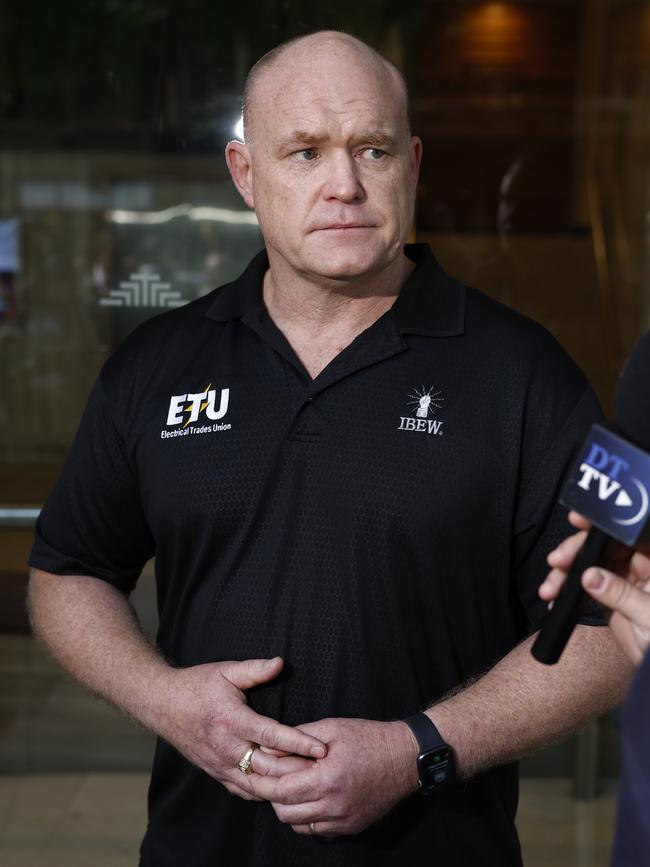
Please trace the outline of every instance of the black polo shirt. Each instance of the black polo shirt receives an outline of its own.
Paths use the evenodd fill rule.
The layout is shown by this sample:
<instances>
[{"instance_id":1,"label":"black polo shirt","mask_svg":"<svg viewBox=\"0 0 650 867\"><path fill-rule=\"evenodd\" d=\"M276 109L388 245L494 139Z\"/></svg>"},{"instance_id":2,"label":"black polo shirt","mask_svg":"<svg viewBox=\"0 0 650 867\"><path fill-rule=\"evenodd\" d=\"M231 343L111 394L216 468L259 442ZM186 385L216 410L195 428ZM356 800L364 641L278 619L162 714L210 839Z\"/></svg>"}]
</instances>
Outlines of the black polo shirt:
<instances>
[{"instance_id":1,"label":"black polo shirt","mask_svg":"<svg viewBox=\"0 0 650 867\"><path fill-rule=\"evenodd\" d=\"M147 559L156 553L160 649L180 667L219 660L283 656L287 669L279 680L249 694L254 709L292 725L337 715L385 720L408 716L501 659L537 625L545 607L536 595L548 551L566 532L565 515L556 505L559 479L599 408L582 375L546 330L447 276L424 245L406 249L418 265L392 308L341 352L313 381L265 310L260 289L268 258L259 254L239 279L190 304L150 320L136 330L104 366L87 406L71 454L39 520L30 564L54 573L94 575L129 593ZM441 867L520 864L519 846L514 826L517 795L516 766L499 767L428 799L413 796L367 833L329 843L298 835L278 822L270 806L236 799L164 743L158 743L150 792L150 819L140 862L147 867L227 865L380 865L434 863Z\"/></svg>"}]
</instances>

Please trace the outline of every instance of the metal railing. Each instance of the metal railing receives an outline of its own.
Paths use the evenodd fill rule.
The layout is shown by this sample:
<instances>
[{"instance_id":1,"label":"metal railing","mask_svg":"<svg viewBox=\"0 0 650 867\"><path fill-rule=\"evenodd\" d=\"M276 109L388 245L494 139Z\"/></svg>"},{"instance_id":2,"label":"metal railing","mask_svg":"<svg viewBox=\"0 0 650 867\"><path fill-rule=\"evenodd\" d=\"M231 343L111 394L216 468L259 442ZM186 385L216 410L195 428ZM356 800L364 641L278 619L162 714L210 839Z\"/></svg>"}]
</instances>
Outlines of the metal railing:
<instances>
[{"instance_id":1,"label":"metal railing","mask_svg":"<svg viewBox=\"0 0 650 867\"><path fill-rule=\"evenodd\" d=\"M0 509L0 528L15 527L32 527L35 523L41 511L40 507L35 508L23 507L5 507Z\"/></svg>"}]
</instances>

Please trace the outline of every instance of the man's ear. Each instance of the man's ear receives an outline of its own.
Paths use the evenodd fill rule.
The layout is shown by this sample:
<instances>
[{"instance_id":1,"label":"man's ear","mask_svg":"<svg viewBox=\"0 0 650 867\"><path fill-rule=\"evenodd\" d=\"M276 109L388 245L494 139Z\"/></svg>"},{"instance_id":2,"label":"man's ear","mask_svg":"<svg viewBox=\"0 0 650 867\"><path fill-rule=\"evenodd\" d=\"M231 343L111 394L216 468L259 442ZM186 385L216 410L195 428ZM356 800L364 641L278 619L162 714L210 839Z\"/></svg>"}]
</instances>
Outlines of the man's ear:
<instances>
[{"instance_id":1,"label":"man's ear","mask_svg":"<svg viewBox=\"0 0 650 867\"><path fill-rule=\"evenodd\" d=\"M228 168L234 184L247 205L251 208L254 208L254 204L252 180L252 168L250 152L248 147L240 141L230 141L226 147L225 156Z\"/></svg>"}]
</instances>

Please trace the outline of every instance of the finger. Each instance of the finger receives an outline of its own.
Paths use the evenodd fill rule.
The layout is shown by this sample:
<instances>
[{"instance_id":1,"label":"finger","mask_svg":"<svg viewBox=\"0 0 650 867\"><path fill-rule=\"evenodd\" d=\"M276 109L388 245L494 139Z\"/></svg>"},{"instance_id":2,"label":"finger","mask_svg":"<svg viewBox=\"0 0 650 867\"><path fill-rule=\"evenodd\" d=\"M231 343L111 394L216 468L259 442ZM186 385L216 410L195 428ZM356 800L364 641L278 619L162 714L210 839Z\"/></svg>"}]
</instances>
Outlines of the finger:
<instances>
[{"instance_id":1,"label":"finger","mask_svg":"<svg viewBox=\"0 0 650 867\"><path fill-rule=\"evenodd\" d=\"M260 746L260 750L270 755L281 756L287 756L292 755L285 751L279 750L275 750L265 746Z\"/></svg>"},{"instance_id":2,"label":"finger","mask_svg":"<svg viewBox=\"0 0 650 867\"><path fill-rule=\"evenodd\" d=\"M229 661L221 663L220 673L235 686L242 691L272 680L278 676L283 666L283 661L281 657L276 657L272 659L251 659L240 661Z\"/></svg>"},{"instance_id":3,"label":"finger","mask_svg":"<svg viewBox=\"0 0 650 867\"><path fill-rule=\"evenodd\" d=\"M646 592L650 592L650 558L641 551L635 551L631 556L629 565L632 583ZM609 570L612 571L619 571L617 570Z\"/></svg>"},{"instance_id":4,"label":"finger","mask_svg":"<svg viewBox=\"0 0 650 867\"><path fill-rule=\"evenodd\" d=\"M559 569L553 569L548 574L538 589L538 593L541 598L547 600L554 600L557 596L566 579L566 573Z\"/></svg>"},{"instance_id":5,"label":"finger","mask_svg":"<svg viewBox=\"0 0 650 867\"><path fill-rule=\"evenodd\" d=\"M263 796L255 791L255 787L253 781L255 778L255 773L245 774L238 768L228 771L222 781L232 789L232 793L247 800L261 801L266 800Z\"/></svg>"},{"instance_id":6,"label":"finger","mask_svg":"<svg viewBox=\"0 0 650 867\"><path fill-rule=\"evenodd\" d=\"M287 757L270 755L257 749L252 756L252 768L254 773L264 776L270 776L279 777L291 773L308 769L313 760L295 756L291 756Z\"/></svg>"},{"instance_id":7,"label":"finger","mask_svg":"<svg viewBox=\"0 0 650 867\"><path fill-rule=\"evenodd\" d=\"M335 820L337 817L329 815L323 812L322 800L318 802L312 802L288 805L275 803L272 805L278 818L282 823L292 825L308 825L310 821L319 822Z\"/></svg>"},{"instance_id":8,"label":"finger","mask_svg":"<svg viewBox=\"0 0 650 867\"><path fill-rule=\"evenodd\" d=\"M257 801L262 801L263 799L257 795L248 787L243 787L237 783L225 780L222 783L228 792L232 795L246 800Z\"/></svg>"},{"instance_id":9,"label":"finger","mask_svg":"<svg viewBox=\"0 0 650 867\"><path fill-rule=\"evenodd\" d=\"M650 628L650 595L643 591L633 586L629 582L606 570L598 568L591 568L584 573L582 581L584 587L590 595L603 605L610 609L621 613L633 623L645 628Z\"/></svg>"},{"instance_id":10,"label":"finger","mask_svg":"<svg viewBox=\"0 0 650 867\"><path fill-rule=\"evenodd\" d=\"M616 611L613 612L609 611L609 626L621 648L634 665L638 666L644 658L648 643L646 639L639 641L636 634L640 630L635 630L629 619L622 614Z\"/></svg>"},{"instance_id":11,"label":"finger","mask_svg":"<svg viewBox=\"0 0 650 867\"><path fill-rule=\"evenodd\" d=\"M317 758L323 758L327 751L326 745L316 738L302 732L298 729L280 723L270 718L261 716L246 706L241 708L242 720L245 720L247 737L255 743L296 755Z\"/></svg>"},{"instance_id":12,"label":"finger","mask_svg":"<svg viewBox=\"0 0 650 867\"><path fill-rule=\"evenodd\" d=\"M342 835L343 832L337 828L335 824L327 822L314 823L314 829L313 832L309 824L295 825L291 826L294 831L299 834L326 838L331 840Z\"/></svg>"},{"instance_id":13,"label":"finger","mask_svg":"<svg viewBox=\"0 0 650 867\"><path fill-rule=\"evenodd\" d=\"M317 769L317 763L313 763L312 767L304 771L299 771L279 777L253 775L249 778L253 784L253 790L258 796L275 804L293 804L313 802L319 799L321 795L320 786L321 781L320 774Z\"/></svg>"},{"instance_id":14,"label":"finger","mask_svg":"<svg viewBox=\"0 0 650 867\"><path fill-rule=\"evenodd\" d=\"M586 538L586 532L582 531L568 537L564 540L552 551L547 555L547 561L550 566L566 570L570 567L583 544Z\"/></svg>"},{"instance_id":15,"label":"finger","mask_svg":"<svg viewBox=\"0 0 650 867\"><path fill-rule=\"evenodd\" d=\"M582 530L589 530L592 526L590 521L586 518L578 513L574 511L570 511L568 518L569 521L573 526Z\"/></svg>"}]
</instances>

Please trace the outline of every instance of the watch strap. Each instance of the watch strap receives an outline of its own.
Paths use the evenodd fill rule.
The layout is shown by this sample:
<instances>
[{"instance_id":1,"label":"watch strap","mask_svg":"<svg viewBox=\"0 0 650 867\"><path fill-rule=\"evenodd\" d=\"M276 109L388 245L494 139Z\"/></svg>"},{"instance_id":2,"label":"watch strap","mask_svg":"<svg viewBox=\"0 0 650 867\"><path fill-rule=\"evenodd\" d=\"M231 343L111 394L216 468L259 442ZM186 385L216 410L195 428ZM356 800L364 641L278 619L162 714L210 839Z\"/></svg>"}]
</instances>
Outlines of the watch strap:
<instances>
[{"instance_id":1,"label":"watch strap","mask_svg":"<svg viewBox=\"0 0 650 867\"><path fill-rule=\"evenodd\" d=\"M447 745L433 722L423 711L403 720L410 728L417 740L421 753Z\"/></svg>"},{"instance_id":2,"label":"watch strap","mask_svg":"<svg viewBox=\"0 0 650 867\"><path fill-rule=\"evenodd\" d=\"M409 727L413 733L418 743L419 753L417 760L418 780L421 794L427 795L456 780L454 752L450 745L443 739L436 726L426 714L422 712L403 720Z\"/></svg>"}]
</instances>

